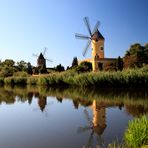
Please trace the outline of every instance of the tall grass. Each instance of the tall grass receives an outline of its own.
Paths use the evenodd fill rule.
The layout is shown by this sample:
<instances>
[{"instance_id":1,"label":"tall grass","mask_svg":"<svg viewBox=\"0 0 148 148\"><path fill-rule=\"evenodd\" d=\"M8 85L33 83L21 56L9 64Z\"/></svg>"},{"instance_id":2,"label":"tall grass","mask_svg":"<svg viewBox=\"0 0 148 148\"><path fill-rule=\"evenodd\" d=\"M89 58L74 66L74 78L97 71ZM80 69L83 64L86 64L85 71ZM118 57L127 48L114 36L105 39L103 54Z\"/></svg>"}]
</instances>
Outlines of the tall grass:
<instances>
[{"instance_id":1,"label":"tall grass","mask_svg":"<svg viewBox=\"0 0 148 148\"><path fill-rule=\"evenodd\" d=\"M143 115L143 117L139 119L139 118L134 119L134 120L129 122L128 127L128 128L125 133L125 140L127 144L131 147L136 148L141 147L143 145L148 145L148 120L145 115L144 117Z\"/></svg>"},{"instance_id":2,"label":"tall grass","mask_svg":"<svg viewBox=\"0 0 148 148\"><path fill-rule=\"evenodd\" d=\"M0 78L0 86L3 86L4 84L4 78Z\"/></svg>"},{"instance_id":3,"label":"tall grass","mask_svg":"<svg viewBox=\"0 0 148 148\"><path fill-rule=\"evenodd\" d=\"M21 83L22 81L23 85L27 84L32 85L40 85L44 86L61 85L78 86L83 87L117 87L115 88L122 87L129 87L127 88L139 87L148 88L148 70L145 68L141 68L143 69L130 69L121 71L113 72L95 72L81 73L79 74L73 71L67 71L59 73L53 73L46 75L25 77L17 76L10 77L4 78L4 83L7 84L12 84L16 85ZM3 82L3 79L0 79L1 80L0 82Z\"/></svg>"},{"instance_id":4,"label":"tall grass","mask_svg":"<svg viewBox=\"0 0 148 148\"><path fill-rule=\"evenodd\" d=\"M27 78L25 77L8 77L4 79L4 83L7 85L26 85L27 83Z\"/></svg>"}]
</instances>

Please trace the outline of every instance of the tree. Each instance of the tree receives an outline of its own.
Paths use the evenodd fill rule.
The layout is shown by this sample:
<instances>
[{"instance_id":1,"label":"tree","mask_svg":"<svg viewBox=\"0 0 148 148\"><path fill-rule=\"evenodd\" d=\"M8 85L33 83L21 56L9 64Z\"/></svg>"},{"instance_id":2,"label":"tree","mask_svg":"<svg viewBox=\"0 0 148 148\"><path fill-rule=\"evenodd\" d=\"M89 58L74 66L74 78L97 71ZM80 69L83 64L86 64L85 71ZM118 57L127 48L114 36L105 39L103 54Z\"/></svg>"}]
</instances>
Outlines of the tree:
<instances>
[{"instance_id":1,"label":"tree","mask_svg":"<svg viewBox=\"0 0 148 148\"><path fill-rule=\"evenodd\" d=\"M47 69L43 66L39 68L39 73L42 74L46 74L47 73Z\"/></svg>"},{"instance_id":2,"label":"tree","mask_svg":"<svg viewBox=\"0 0 148 148\"><path fill-rule=\"evenodd\" d=\"M148 50L147 43L145 46L141 46L141 45L137 43L132 45L131 46L129 49L130 50L127 50L125 55L124 58L124 68L128 68L128 67L132 68L137 67L141 67L145 64L148 64Z\"/></svg>"},{"instance_id":3,"label":"tree","mask_svg":"<svg viewBox=\"0 0 148 148\"><path fill-rule=\"evenodd\" d=\"M59 72L61 72L65 70L64 67L64 65L63 67L60 63L58 66L57 64L56 70Z\"/></svg>"},{"instance_id":4,"label":"tree","mask_svg":"<svg viewBox=\"0 0 148 148\"><path fill-rule=\"evenodd\" d=\"M27 65L27 73L32 75L33 73L32 67L30 62L28 62Z\"/></svg>"},{"instance_id":5,"label":"tree","mask_svg":"<svg viewBox=\"0 0 148 148\"><path fill-rule=\"evenodd\" d=\"M111 62L109 61L105 63L104 66L104 70L107 71L116 71L116 63L115 62Z\"/></svg>"},{"instance_id":6,"label":"tree","mask_svg":"<svg viewBox=\"0 0 148 148\"><path fill-rule=\"evenodd\" d=\"M121 57L119 56L116 61L116 69L121 71L123 68L123 61Z\"/></svg>"},{"instance_id":7,"label":"tree","mask_svg":"<svg viewBox=\"0 0 148 148\"><path fill-rule=\"evenodd\" d=\"M32 71L33 71L33 74L38 75L39 73L39 69L36 67L34 67Z\"/></svg>"},{"instance_id":8,"label":"tree","mask_svg":"<svg viewBox=\"0 0 148 148\"><path fill-rule=\"evenodd\" d=\"M79 63L81 64L77 66L76 69L77 72L87 72L92 71L92 63L88 62L81 62L83 63Z\"/></svg>"},{"instance_id":9,"label":"tree","mask_svg":"<svg viewBox=\"0 0 148 148\"><path fill-rule=\"evenodd\" d=\"M21 60L20 62L17 62L17 67L19 71L27 71L27 63L25 61Z\"/></svg>"},{"instance_id":10,"label":"tree","mask_svg":"<svg viewBox=\"0 0 148 148\"><path fill-rule=\"evenodd\" d=\"M14 67L4 66L2 70L0 72L0 76L3 77L8 77L13 75L15 73L13 72L17 72L16 71Z\"/></svg>"},{"instance_id":11,"label":"tree","mask_svg":"<svg viewBox=\"0 0 148 148\"><path fill-rule=\"evenodd\" d=\"M10 59L6 59L3 63L2 61L3 66L13 67L15 63L14 61Z\"/></svg>"},{"instance_id":12,"label":"tree","mask_svg":"<svg viewBox=\"0 0 148 148\"><path fill-rule=\"evenodd\" d=\"M78 66L78 61L77 57L75 57L73 58L72 67L74 67Z\"/></svg>"}]
</instances>

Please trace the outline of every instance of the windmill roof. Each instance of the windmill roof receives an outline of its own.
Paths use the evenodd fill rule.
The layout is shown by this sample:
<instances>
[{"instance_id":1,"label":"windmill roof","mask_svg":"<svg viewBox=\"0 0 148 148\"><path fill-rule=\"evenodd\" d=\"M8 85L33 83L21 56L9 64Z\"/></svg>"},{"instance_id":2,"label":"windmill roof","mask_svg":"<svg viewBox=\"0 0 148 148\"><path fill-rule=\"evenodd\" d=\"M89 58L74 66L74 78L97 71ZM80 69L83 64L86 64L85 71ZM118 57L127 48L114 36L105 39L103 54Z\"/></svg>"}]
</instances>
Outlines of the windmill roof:
<instances>
[{"instance_id":1,"label":"windmill roof","mask_svg":"<svg viewBox=\"0 0 148 148\"><path fill-rule=\"evenodd\" d=\"M98 38L100 39L104 39L103 35L99 32L99 29L98 32Z\"/></svg>"},{"instance_id":2,"label":"windmill roof","mask_svg":"<svg viewBox=\"0 0 148 148\"><path fill-rule=\"evenodd\" d=\"M98 39L104 40L104 37L103 36L99 31L98 29L95 33L94 31L94 35L93 33L92 38L94 40L100 40Z\"/></svg>"},{"instance_id":3,"label":"windmill roof","mask_svg":"<svg viewBox=\"0 0 148 148\"><path fill-rule=\"evenodd\" d=\"M44 59L44 57L42 53L41 52L38 58L39 59Z\"/></svg>"}]
</instances>

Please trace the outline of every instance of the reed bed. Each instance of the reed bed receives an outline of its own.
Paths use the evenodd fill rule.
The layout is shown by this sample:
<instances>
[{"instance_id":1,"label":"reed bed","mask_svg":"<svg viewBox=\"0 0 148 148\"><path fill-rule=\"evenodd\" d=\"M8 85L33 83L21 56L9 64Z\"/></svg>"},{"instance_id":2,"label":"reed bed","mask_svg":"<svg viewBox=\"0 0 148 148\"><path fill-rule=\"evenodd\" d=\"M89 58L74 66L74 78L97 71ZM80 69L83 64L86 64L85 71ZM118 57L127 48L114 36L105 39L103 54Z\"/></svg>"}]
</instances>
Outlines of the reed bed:
<instances>
[{"instance_id":1,"label":"reed bed","mask_svg":"<svg viewBox=\"0 0 148 148\"><path fill-rule=\"evenodd\" d=\"M31 76L26 77L16 76L4 78L0 78L0 86L5 84L8 85L32 85L51 86L71 86L90 87L116 87L114 88L122 87L126 88L126 87L130 88L137 87L144 88L148 88L148 68L143 68L139 69L129 69L121 71L113 72L104 72L106 71L98 72L97 72L77 73L73 71L67 71L59 73L52 73L47 75Z\"/></svg>"}]
</instances>

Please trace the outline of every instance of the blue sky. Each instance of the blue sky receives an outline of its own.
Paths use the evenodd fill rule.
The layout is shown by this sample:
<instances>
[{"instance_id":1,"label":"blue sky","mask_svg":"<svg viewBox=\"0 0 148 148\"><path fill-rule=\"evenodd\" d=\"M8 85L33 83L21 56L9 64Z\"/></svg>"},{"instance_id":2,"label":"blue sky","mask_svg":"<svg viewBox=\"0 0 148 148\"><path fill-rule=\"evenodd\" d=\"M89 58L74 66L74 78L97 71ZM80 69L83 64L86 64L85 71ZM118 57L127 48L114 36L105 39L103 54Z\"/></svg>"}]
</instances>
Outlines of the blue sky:
<instances>
[{"instance_id":1,"label":"blue sky","mask_svg":"<svg viewBox=\"0 0 148 148\"><path fill-rule=\"evenodd\" d=\"M38 54L45 49L43 47L47 47L46 57L53 60L53 63L47 63L47 65L51 67L61 63L65 67L71 64L73 57L76 56L80 59L84 59L82 52L85 46L86 42L85 40L81 40L75 39L75 32L89 35L83 21L84 16L88 16L90 20L92 30L97 20L101 22L99 29L105 38L105 57L114 57L123 56L130 45L137 42L143 45L148 42L148 0L0 0L0 58L2 61L6 59L13 59L14 61L18 61L23 60L27 62L30 62L34 65L36 65L36 58L32 56L33 53ZM86 57L91 57L90 49Z\"/></svg>"}]
</instances>

